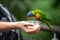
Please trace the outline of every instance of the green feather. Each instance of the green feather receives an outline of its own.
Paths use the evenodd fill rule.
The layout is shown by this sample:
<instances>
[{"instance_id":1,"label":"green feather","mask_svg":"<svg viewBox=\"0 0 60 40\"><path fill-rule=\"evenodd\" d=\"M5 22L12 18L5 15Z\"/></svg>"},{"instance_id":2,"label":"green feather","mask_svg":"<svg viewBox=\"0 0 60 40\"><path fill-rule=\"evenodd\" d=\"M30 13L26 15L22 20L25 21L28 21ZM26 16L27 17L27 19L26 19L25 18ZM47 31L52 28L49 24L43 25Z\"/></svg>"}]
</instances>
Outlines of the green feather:
<instances>
[{"instance_id":1,"label":"green feather","mask_svg":"<svg viewBox=\"0 0 60 40\"><path fill-rule=\"evenodd\" d=\"M54 32L54 31L51 26L49 22L45 20L42 20L42 22L44 22L48 27L51 31L53 34Z\"/></svg>"},{"instance_id":2,"label":"green feather","mask_svg":"<svg viewBox=\"0 0 60 40\"><path fill-rule=\"evenodd\" d=\"M36 19L37 20L42 22L46 24L51 31L54 32L54 31L51 27L49 23L50 19L48 19L46 15L43 11L36 9L38 10L33 10L34 15L33 18L36 14L37 13L41 14L40 15L40 17ZM35 19L30 18L33 20L35 20Z\"/></svg>"},{"instance_id":3,"label":"green feather","mask_svg":"<svg viewBox=\"0 0 60 40\"><path fill-rule=\"evenodd\" d=\"M39 18L35 20L37 20L41 21L41 22L46 24L48 26L49 30L51 30L52 33L54 33L54 31L51 26L49 22L46 20Z\"/></svg>"}]
</instances>

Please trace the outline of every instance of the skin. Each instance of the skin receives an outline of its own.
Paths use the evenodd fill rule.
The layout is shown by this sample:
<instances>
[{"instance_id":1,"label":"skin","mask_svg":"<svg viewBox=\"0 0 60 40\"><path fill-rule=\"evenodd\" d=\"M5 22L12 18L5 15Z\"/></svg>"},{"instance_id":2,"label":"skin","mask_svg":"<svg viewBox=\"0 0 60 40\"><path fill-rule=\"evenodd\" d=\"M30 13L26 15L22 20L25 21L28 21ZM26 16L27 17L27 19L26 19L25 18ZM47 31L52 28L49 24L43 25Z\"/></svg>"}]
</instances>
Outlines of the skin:
<instances>
[{"instance_id":1,"label":"skin","mask_svg":"<svg viewBox=\"0 0 60 40\"><path fill-rule=\"evenodd\" d=\"M33 24L24 22L0 22L0 31L6 31L14 29L20 29L30 34L34 34L39 32L41 27L41 25L37 25L37 27L35 28L29 28L26 26L33 26Z\"/></svg>"}]
</instances>

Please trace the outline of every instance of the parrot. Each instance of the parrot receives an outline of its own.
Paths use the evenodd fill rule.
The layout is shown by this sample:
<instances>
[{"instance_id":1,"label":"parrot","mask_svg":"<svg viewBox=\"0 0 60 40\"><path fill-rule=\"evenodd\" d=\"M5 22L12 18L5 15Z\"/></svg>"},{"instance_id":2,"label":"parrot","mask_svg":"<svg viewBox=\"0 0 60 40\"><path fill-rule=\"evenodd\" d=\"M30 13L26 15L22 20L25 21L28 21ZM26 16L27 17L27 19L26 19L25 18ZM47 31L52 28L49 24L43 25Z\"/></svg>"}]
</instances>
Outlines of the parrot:
<instances>
[{"instance_id":1,"label":"parrot","mask_svg":"<svg viewBox=\"0 0 60 40\"><path fill-rule=\"evenodd\" d=\"M51 31L53 34L54 31L51 26L49 22L50 20L51 22L51 20L47 18L46 14L41 10L39 9L34 9L36 10L29 11L27 14L27 19L30 20L34 19L35 20L41 21L41 22L46 24L47 26Z\"/></svg>"}]
</instances>

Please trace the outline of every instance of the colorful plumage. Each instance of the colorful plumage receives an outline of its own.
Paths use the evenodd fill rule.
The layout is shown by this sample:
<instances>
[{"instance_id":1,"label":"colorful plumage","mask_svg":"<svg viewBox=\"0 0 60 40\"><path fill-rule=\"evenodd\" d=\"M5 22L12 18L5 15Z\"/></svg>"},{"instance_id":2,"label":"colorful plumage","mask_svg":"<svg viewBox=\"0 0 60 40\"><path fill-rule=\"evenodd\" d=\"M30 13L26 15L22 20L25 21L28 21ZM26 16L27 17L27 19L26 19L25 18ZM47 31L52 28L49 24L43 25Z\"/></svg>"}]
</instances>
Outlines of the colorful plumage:
<instances>
[{"instance_id":1,"label":"colorful plumage","mask_svg":"<svg viewBox=\"0 0 60 40\"><path fill-rule=\"evenodd\" d=\"M51 27L49 23L50 19L47 18L46 14L42 11L38 9L28 12L27 16L30 21L33 16L35 18L34 21L35 19L42 22L46 24L53 33L54 31Z\"/></svg>"}]
</instances>

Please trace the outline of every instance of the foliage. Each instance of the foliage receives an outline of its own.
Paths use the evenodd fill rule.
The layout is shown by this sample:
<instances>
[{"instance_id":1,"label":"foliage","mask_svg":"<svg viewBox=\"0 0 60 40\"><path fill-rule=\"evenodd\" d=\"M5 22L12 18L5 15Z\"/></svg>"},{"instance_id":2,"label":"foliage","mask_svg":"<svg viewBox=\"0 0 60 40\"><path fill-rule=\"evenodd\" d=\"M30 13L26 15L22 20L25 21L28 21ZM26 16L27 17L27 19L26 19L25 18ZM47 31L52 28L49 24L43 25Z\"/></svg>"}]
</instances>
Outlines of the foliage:
<instances>
[{"instance_id":1,"label":"foliage","mask_svg":"<svg viewBox=\"0 0 60 40\"><path fill-rule=\"evenodd\" d=\"M58 2L59 1L60 2L59 0L56 2L56 0L0 0L0 4L1 3L8 8L9 11L14 14L17 19L20 20L26 20L26 15L28 11L35 9L40 9L44 11L48 17L49 18L52 20L51 23L51 24L60 25L60 6L59 6L55 8L55 5L59 5ZM22 16L22 14L23 14L23 15Z\"/></svg>"},{"instance_id":2,"label":"foliage","mask_svg":"<svg viewBox=\"0 0 60 40\"><path fill-rule=\"evenodd\" d=\"M27 12L34 9L39 9L45 12L48 18L50 18L52 20L51 23L51 24L56 25L60 25L60 7L59 3L57 1L57 4L55 3L56 0L0 0L0 4L1 3L6 7L7 7L11 14L12 13L13 13L15 17L19 20L27 20L26 17ZM44 32L41 32L37 34L32 36L32 35L29 37L36 38L41 38L45 40L48 40L51 38L51 34L47 32L48 33ZM24 37L27 37L28 35L26 33L22 32ZM56 7L54 6L57 6L58 7ZM59 6L56 5L58 4L58 5ZM46 36L46 37L45 38L45 36ZM47 38L48 38L49 39L47 39Z\"/></svg>"}]
</instances>

